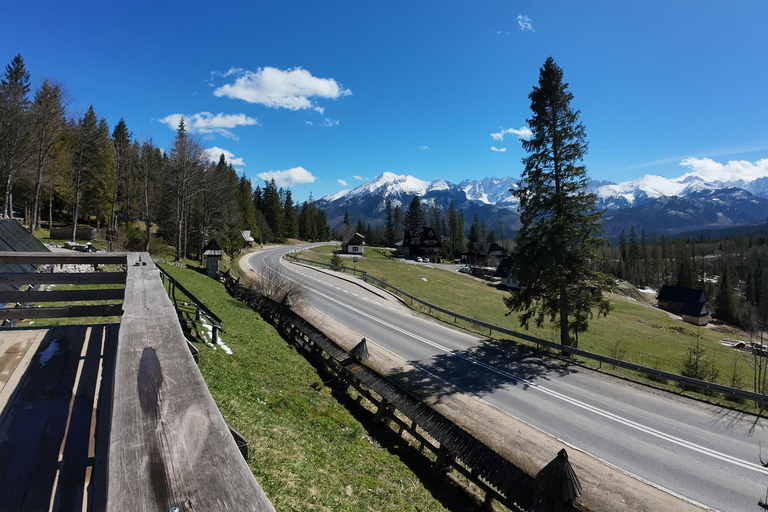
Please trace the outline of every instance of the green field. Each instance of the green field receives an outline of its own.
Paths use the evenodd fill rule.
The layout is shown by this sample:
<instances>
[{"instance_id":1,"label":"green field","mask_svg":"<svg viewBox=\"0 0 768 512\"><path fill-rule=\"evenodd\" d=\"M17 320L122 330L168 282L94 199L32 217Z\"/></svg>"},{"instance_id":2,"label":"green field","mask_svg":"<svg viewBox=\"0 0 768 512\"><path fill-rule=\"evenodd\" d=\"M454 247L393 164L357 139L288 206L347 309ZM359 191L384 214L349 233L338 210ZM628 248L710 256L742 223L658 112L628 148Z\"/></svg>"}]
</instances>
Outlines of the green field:
<instances>
[{"instance_id":1,"label":"green field","mask_svg":"<svg viewBox=\"0 0 768 512\"><path fill-rule=\"evenodd\" d=\"M200 353L200 369L212 394L224 417L247 438L251 451L249 465L278 511L370 510L387 511L414 511L467 510L476 506L466 493L433 476L427 460L386 428L371 425L359 411L353 414L340 403L328 387L317 384L323 382L313 367L281 338L276 331L257 314L227 294L222 285L195 271L172 265L161 265L222 319L226 332L220 338L234 351L232 356L197 342ZM194 311L189 310L189 318L194 319Z\"/></svg>"},{"instance_id":2,"label":"green field","mask_svg":"<svg viewBox=\"0 0 768 512\"><path fill-rule=\"evenodd\" d=\"M588 331L579 335L580 349L679 374L689 348L695 346L698 335L700 345L705 348L707 364L711 364L712 357L719 374L716 382L731 386L736 364L736 374L741 380L743 389L751 389L753 370L749 365L752 355L720 345L720 339L734 337L708 328L699 328L671 318L664 312L641 301L615 293L608 296L613 309L607 317L595 317L590 322ZM559 330L549 322L540 328L531 325L528 331L520 327L517 314L509 314L501 299L509 292L497 289L494 285L434 266L406 264L401 261L374 261L361 259L355 267L423 300L465 316L555 342L559 342ZM296 256L327 263L329 258L316 251L304 251ZM623 376L646 379L628 371L610 368L603 364L602 369ZM676 386L655 382L663 387L679 390ZM584 360L583 365L600 366L595 362ZM453 323L453 317L443 317L447 321ZM493 337L505 338L494 332ZM461 325L472 330L473 325ZM488 330L474 329L487 334ZM635 290L634 295L642 295Z\"/></svg>"}]
</instances>

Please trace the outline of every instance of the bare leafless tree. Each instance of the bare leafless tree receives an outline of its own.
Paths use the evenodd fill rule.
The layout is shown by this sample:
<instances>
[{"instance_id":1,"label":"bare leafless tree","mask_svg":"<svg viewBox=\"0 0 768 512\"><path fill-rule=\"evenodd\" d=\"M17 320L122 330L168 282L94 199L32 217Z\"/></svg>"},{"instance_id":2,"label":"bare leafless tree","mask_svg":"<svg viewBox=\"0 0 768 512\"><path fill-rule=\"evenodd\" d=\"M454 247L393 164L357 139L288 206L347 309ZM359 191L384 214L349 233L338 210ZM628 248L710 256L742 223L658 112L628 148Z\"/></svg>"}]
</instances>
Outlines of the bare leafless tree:
<instances>
[{"instance_id":1,"label":"bare leafless tree","mask_svg":"<svg viewBox=\"0 0 768 512\"><path fill-rule=\"evenodd\" d=\"M308 300L308 293L305 285L286 276L274 265L263 263L259 270L258 275L250 289L252 293L255 297L265 297L282 304L286 301L286 297L290 297L291 309L298 312L302 311L306 307Z\"/></svg>"}]
</instances>

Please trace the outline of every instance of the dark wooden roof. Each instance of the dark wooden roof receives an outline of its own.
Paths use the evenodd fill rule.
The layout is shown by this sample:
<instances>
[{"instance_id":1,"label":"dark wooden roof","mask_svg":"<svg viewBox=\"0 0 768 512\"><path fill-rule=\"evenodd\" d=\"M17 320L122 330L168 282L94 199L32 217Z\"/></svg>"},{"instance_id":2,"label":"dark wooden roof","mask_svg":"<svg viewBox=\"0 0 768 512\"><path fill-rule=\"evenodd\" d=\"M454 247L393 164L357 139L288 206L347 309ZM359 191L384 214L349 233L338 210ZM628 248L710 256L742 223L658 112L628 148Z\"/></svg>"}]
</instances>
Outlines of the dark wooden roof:
<instances>
[{"instance_id":1,"label":"dark wooden roof","mask_svg":"<svg viewBox=\"0 0 768 512\"><path fill-rule=\"evenodd\" d=\"M363 245L364 243L364 239L365 237L359 233L355 233L349 240L344 243L347 245Z\"/></svg>"},{"instance_id":2,"label":"dark wooden roof","mask_svg":"<svg viewBox=\"0 0 768 512\"><path fill-rule=\"evenodd\" d=\"M493 242L473 242L469 248L468 254L473 254L471 253L486 255L486 256L495 251L501 251L505 253L507 251L497 243Z\"/></svg>"},{"instance_id":3,"label":"dark wooden roof","mask_svg":"<svg viewBox=\"0 0 768 512\"><path fill-rule=\"evenodd\" d=\"M682 303L684 304L689 302L698 303L707 303L708 301L703 291L704 290L668 285L664 285L659 292L657 300L661 301Z\"/></svg>"},{"instance_id":4,"label":"dark wooden roof","mask_svg":"<svg viewBox=\"0 0 768 512\"><path fill-rule=\"evenodd\" d=\"M50 252L50 250L29 232L15 219L0 219L0 251L25 252ZM38 265L24 264L6 264L0 265L0 273L4 274L17 273L31 273L36 271ZM5 285L0 285L0 289L12 289Z\"/></svg>"},{"instance_id":5,"label":"dark wooden roof","mask_svg":"<svg viewBox=\"0 0 768 512\"><path fill-rule=\"evenodd\" d=\"M512 267L513 261L512 257L506 257L502 259L493 275L495 277L507 278L511 276L512 272Z\"/></svg>"},{"instance_id":6,"label":"dark wooden roof","mask_svg":"<svg viewBox=\"0 0 768 512\"><path fill-rule=\"evenodd\" d=\"M412 245L419 244L427 240L435 240L439 241L437 236L432 228L427 226L421 226L416 228L408 229L405 231L404 240L404 245Z\"/></svg>"}]
</instances>

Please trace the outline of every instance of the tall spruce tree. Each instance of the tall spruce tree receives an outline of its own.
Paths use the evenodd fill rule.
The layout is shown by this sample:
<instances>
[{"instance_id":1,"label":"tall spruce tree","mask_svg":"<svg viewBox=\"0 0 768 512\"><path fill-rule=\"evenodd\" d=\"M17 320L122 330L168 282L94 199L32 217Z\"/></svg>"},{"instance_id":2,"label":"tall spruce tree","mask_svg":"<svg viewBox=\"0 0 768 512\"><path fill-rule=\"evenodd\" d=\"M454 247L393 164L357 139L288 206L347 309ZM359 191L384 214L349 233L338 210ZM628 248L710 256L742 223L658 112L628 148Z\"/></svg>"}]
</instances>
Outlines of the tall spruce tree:
<instances>
[{"instance_id":1,"label":"tall spruce tree","mask_svg":"<svg viewBox=\"0 0 768 512\"><path fill-rule=\"evenodd\" d=\"M3 212L4 217L12 216L13 203L12 196L13 183L32 155L28 148L32 124L30 114L30 100L28 96L30 89L30 74L26 69L22 58L19 53L6 68L0 80L0 178L2 178L5 190Z\"/></svg>"},{"instance_id":2,"label":"tall spruce tree","mask_svg":"<svg viewBox=\"0 0 768 512\"><path fill-rule=\"evenodd\" d=\"M523 159L524 168L521 187L512 192L520 203L521 223L514 253L514 270L522 289L503 299L509 310L522 312L519 318L521 325L527 327L532 319L540 327L546 319L559 321L561 345L578 346L578 332L585 332L594 307L606 315L611 307L602 294L607 287L607 277L593 269L593 263L601 257L600 250L605 240L597 236L601 232L600 212L595 212L596 196L586 192L587 180L586 171L581 161L587 150L585 130L579 119L580 112L571 107L572 94L564 82L562 70L550 56L540 70L539 84L530 93L532 116L527 122L533 134L532 138L522 143L529 155Z\"/></svg>"}]
</instances>

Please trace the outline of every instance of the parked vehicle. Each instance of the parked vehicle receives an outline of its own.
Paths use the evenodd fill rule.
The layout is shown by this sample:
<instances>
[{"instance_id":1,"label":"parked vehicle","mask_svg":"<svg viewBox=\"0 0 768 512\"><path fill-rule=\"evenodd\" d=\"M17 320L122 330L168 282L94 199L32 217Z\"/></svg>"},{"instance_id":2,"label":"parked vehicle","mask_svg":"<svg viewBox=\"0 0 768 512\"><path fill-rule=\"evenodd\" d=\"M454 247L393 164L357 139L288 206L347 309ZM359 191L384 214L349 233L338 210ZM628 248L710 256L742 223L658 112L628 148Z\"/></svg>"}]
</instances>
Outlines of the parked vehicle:
<instances>
[{"instance_id":1,"label":"parked vehicle","mask_svg":"<svg viewBox=\"0 0 768 512\"><path fill-rule=\"evenodd\" d=\"M470 272L470 270L468 266L463 266L459 268L459 272L469 274Z\"/></svg>"},{"instance_id":2,"label":"parked vehicle","mask_svg":"<svg viewBox=\"0 0 768 512\"><path fill-rule=\"evenodd\" d=\"M423 258L419 257L416 257L415 261L418 262L422 262L424 261Z\"/></svg>"}]
</instances>

